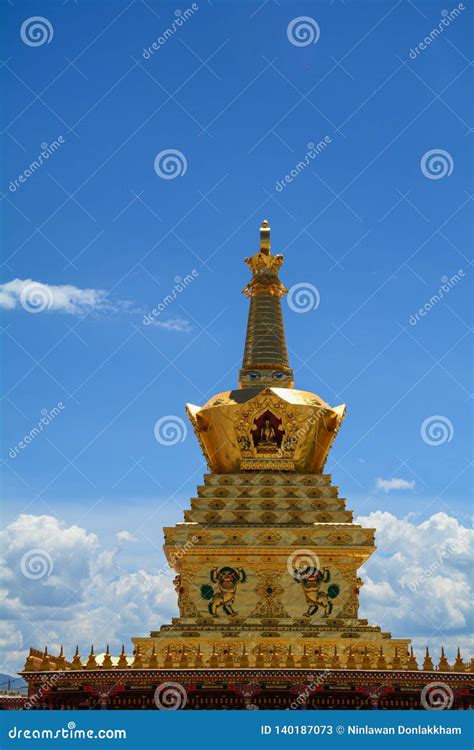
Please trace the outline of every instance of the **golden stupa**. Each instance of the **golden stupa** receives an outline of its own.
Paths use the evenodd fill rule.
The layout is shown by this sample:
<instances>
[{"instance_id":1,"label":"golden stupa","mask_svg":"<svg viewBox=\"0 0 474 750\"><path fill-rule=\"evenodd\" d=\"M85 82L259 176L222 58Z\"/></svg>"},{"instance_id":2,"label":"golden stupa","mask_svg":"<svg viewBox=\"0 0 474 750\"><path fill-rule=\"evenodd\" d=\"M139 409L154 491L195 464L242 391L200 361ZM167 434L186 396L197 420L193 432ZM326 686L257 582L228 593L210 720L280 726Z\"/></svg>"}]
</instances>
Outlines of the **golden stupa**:
<instances>
[{"instance_id":1,"label":"golden stupa","mask_svg":"<svg viewBox=\"0 0 474 750\"><path fill-rule=\"evenodd\" d=\"M358 665L364 659L375 663L381 652L391 661L396 658L402 666L409 659L407 639L396 640L358 616L358 594L362 583L357 571L374 551L374 531L353 523L351 512L323 469L330 448L345 415L345 405L331 407L315 394L295 389L293 372L289 365L280 300L287 292L278 275L284 256L271 254L269 222L264 221L260 231L260 249L246 260L253 274L243 293L251 300L243 360L238 389L217 394L201 407L187 404L187 411L210 471L185 514L184 522L165 530L165 556L177 575L175 580L180 616L146 638L132 638L142 657L149 658L154 649L159 664L200 664L217 667L246 665L267 668L276 664L310 664L307 654L322 653Z\"/></svg>"},{"instance_id":2,"label":"golden stupa","mask_svg":"<svg viewBox=\"0 0 474 750\"><path fill-rule=\"evenodd\" d=\"M210 469L180 524L164 529L166 557L176 576L174 580L180 615L147 637L133 637L133 657L127 657L124 645L120 656L96 655L92 645L88 659L82 659L77 648L72 662L66 659L62 647L58 656L31 647L22 675L28 682L29 707L50 708L199 709L288 708L472 708L473 660L464 663L459 650L454 664L449 666L443 648L436 668L427 648L420 670L408 639L397 639L359 617L360 568L374 551L374 530L355 524L329 474L323 474L325 460L345 414L345 406L331 407L315 394L295 389L284 333L281 299L287 293L278 275L284 257L270 254L270 228L265 221L261 228L260 250L247 261L253 276L243 291L251 301L239 389L218 394L201 407L187 405L187 411ZM446 704L430 704L429 691L440 684L446 691Z\"/></svg>"}]
</instances>

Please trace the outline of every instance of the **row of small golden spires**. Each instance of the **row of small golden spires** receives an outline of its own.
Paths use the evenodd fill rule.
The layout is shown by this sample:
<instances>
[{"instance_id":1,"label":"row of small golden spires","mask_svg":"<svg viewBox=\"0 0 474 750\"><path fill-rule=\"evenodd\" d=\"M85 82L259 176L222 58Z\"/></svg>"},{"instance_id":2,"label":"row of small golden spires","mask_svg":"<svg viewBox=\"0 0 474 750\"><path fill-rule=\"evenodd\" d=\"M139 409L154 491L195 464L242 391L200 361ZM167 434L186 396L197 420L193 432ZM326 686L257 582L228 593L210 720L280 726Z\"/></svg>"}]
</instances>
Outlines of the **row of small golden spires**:
<instances>
[{"instance_id":1,"label":"row of small golden spires","mask_svg":"<svg viewBox=\"0 0 474 750\"><path fill-rule=\"evenodd\" d=\"M117 662L113 663L108 643L101 664L97 663L93 645L87 660L84 664L77 645L74 657L70 663L66 660L62 645L59 656L49 656L47 646L43 652L31 648L25 664L24 671L51 671L127 669L212 668L283 668L328 669L412 671L420 670L412 647L403 660L396 646L393 658L387 662L381 646L378 656L372 657L365 646L364 652L356 657L350 645L346 660L342 663L335 645L333 655L326 657L322 648L309 655L306 644L300 657L294 655L290 644L286 657L282 657L274 646L268 661L259 645L253 664L250 663L245 644L240 655L234 654L229 650L224 650L222 657L217 653L215 645L211 655L205 664L199 645L196 652L188 653L184 647L177 656L172 654L170 645L160 666L154 644L150 657L142 656L139 644L135 649L131 664L123 646ZM421 671L458 672L474 672L474 658L468 664L463 661L459 648L453 665L450 666L442 646L439 662L436 668L427 647Z\"/></svg>"}]
</instances>

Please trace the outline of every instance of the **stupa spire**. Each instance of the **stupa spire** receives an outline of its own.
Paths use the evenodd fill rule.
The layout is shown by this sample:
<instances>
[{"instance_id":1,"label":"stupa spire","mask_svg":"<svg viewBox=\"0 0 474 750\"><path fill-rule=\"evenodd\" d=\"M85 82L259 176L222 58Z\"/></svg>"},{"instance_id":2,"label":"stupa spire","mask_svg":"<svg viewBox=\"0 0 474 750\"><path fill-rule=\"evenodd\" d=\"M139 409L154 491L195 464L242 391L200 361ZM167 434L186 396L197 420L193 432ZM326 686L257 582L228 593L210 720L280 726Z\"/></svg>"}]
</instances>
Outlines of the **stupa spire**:
<instances>
[{"instance_id":1,"label":"stupa spire","mask_svg":"<svg viewBox=\"0 0 474 750\"><path fill-rule=\"evenodd\" d=\"M245 260L252 272L252 278L242 292L250 299L250 306L242 367L239 374L239 388L281 387L292 388L294 384L293 370L290 368L281 307L281 298L288 292L279 278L278 272L283 262L283 255L271 255L270 227L268 221L264 220L260 229L260 247L258 252Z\"/></svg>"}]
</instances>

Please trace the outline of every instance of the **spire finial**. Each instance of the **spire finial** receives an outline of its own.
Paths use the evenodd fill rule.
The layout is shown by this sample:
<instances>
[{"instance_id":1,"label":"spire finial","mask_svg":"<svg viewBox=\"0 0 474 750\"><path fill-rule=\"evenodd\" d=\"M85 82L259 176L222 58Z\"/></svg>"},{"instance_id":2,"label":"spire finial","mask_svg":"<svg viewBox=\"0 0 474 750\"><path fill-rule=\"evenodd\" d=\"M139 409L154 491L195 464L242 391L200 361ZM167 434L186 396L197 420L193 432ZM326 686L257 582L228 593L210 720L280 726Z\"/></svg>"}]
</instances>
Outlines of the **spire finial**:
<instances>
[{"instance_id":1,"label":"spire finial","mask_svg":"<svg viewBox=\"0 0 474 750\"><path fill-rule=\"evenodd\" d=\"M251 257L244 258L252 272L252 278L242 292L250 299L250 306L242 367L239 374L239 388L270 387L293 388L293 373L289 364L281 305L281 299L288 292L277 274L283 262L283 254L272 255L270 251L270 228L267 220L263 220L260 230L260 249Z\"/></svg>"},{"instance_id":2,"label":"spire finial","mask_svg":"<svg viewBox=\"0 0 474 750\"><path fill-rule=\"evenodd\" d=\"M262 223L260 230L260 252L266 255L271 255L270 234L270 227L268 222L265 218Z\"/></svg>"}]
</instances>

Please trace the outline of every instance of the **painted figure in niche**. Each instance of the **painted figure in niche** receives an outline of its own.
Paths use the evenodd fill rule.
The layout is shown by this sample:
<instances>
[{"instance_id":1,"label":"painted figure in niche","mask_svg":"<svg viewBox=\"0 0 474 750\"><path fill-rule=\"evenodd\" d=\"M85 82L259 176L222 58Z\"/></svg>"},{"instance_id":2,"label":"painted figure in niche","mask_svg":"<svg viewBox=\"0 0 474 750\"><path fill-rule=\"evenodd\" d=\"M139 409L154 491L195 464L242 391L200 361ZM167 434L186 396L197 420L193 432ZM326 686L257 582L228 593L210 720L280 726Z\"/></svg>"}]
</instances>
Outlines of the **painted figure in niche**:
<instances>
[{"instance_id":1,"label":"painted figure in niche","mask_svg":"<svg viewBox=\"0 0 474 750\"><path fill-rule=\"evenodd\" d=\"M267 410L261 415L255 418L253 424L253 428L251 432L253 443L258 451L273 451L278 449L281 445L283 437L285 431L281 428L282 420Z\"/></svg>"},{"instance_id":2,"label":"painted figure in niche","mask_svg":"<svg viewBox=\"0 0 474 750\"><path fill-rule=\"evenodd\" d=\"M328 617L331 613L333 609L333 604L332 600L338 596L340 592L340 588L338 584L334 583L330 584L325 592L321 590L321 584L330 582L331 578L331 574L329 568L320 569L313 567L308 567L305 571L294 570L294 580L302 585L308 608L304 615L306 617L312 617L321 608L324 610L323 617Z\"/></svg>"},{"instance_id":3,"label":"painted figure in niche","mask_svg":"<svg viewBox=\"0 0 474 750\"><path fill-rule=\"evenodd\" d=\"M213 587L208 584L201 585L201 595L204 599L209 601L208 607L209 613L215 617L219 617L219 609L229 616L234 617L238 614L233 608L234 601L238 583L245 583L247 579L244 569L239 568L235 569L227 566L219 569L215 568L210 571L210 579L212 583L217 584L216 592Z\"/></svg>"}]
</instances>

